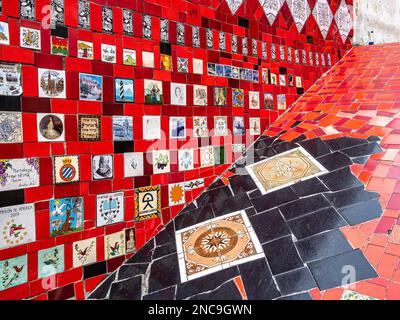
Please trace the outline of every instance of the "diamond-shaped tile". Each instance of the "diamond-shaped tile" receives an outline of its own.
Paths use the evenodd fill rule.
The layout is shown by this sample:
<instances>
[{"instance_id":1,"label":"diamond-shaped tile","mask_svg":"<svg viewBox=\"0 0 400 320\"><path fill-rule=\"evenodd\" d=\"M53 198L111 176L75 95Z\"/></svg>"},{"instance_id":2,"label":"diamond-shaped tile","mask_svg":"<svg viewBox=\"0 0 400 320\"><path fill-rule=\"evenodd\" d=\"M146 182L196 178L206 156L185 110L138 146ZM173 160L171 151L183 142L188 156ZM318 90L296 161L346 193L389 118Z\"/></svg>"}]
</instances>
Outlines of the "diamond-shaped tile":
<instances>
[{"instance_id":1,"label":"diamond-shaped tile","mask_svg":"<svg viewBox=\"0 0 400 320\"><path fill-rule=\"evenodd\" d=\"M226 2L228 6L231 11L232 15L233 15L237 12L238 8L242 5L243 1L244 0L226 0Z\"/></svg>"},{"instance_id":2,"label":"diamond-shaped tile","mask_svg":"<svg viewBox=\"0 0 400 320\"><path fill-rule=\"evenodd\" d=\"M259 0L260 5L261 5L268 20L271 26L273 24L284 2L284 0Z\"/></svg>"},{"instance_id":3,"label":"diamond-shaped tile","mask_svg":"<svg viewBox=\"0 0 400 320\"><path fill-rule=\"evenodd\" d=\"M325 39L329 30L331 24L333 19L333 15L327 0L318 0L315 6L313 11L313 15L315 19L324 38Z\"/></svg>"},{"instance_id":4,"label":"diamond-shaped tile","mask_svg":"<svg viewBox=\"0 0 400 320\"><path fill-rule=\"evenodd\" d=\"M311 13L311 11L307 0L286 0L297 28L299 32L301 32L305 24Z\"/></svg>"},{"instance_id":5,"label":"diamond-shaped tile","mask_svg":"<svg viewBox=\"0 0 400 320\"><path fill-rule=\"evenodd\" d=\"M343 0L342 0L340 5L335 15L335 20L337 25L343 42L345 42L353 26L353 24L352 19L345 1Z\"/></svg>"}]
</instances>

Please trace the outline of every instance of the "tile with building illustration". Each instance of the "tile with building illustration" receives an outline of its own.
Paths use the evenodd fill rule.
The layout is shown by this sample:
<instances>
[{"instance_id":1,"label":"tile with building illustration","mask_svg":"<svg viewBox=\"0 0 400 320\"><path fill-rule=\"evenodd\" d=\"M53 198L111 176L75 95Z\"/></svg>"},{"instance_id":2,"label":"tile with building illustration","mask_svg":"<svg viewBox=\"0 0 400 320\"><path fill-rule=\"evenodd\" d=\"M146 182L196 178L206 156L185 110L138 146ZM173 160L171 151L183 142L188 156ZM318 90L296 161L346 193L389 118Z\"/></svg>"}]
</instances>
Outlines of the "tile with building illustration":
<instances>
[{"instance_id":1,"label":"tile with building illustration","mask_svg":"<svg viewBox=\"0 0 400 320\"><path fill-rule=\"evenodd\" d=\"M66 84L65 71L44 69L38 68L39 97L47 98L51 98L66 99Z\"/></svg>"},{"instance_id":2,"label":"tile with building illustration","mask_svg":"<svg viewBox=\"0 0 400 320\"><path fill-rule=\"evenodd\" d=\"M112 8L104 6L102 8L102 26L103 32L107 32L109 33L113 32L113 13Z\"/></svg>"}]
</instances>

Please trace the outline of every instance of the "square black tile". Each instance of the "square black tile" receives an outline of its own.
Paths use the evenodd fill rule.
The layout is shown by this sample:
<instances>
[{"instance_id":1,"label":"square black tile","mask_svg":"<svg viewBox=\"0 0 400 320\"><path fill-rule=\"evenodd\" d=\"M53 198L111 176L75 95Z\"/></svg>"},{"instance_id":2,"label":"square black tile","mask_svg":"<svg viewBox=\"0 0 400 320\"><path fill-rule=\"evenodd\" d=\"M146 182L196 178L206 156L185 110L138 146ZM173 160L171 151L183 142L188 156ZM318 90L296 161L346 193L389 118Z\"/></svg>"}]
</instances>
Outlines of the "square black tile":
<instances>
[{"instance_id":1,"label":"square black tile","mask_svg":"<svg viewBox=\"0 0 400 320\"><path fill-rule=\"evenodd\" d=\"M301 182L299 182L291 186L292 190L300 197L310 196L319 193L324 192L330 190L317 178L312 178Z\"/></svg>"},{"instance_id":2,"label":"square black tile","mask_svg":"<svg viewBox=\"0 0 400 320\"><path fill-rule=\"evenodd\" d=\"M352 162L349 157L346 156L340 152L335 152L331 154L330 154L317 158L318 162L320 162L326 169L330 171L334 170L348 166L352 164Z\"/></svg>"},{"instance_id":3,"label":"square black tile","mask_svg":"<svg viewBox=\"0 0 400 320\"><path fill-rule=\"evenodd\" d=\"M294 192L290 187L288 187L272 192L271 192L251 200L257 212L262 212L267 210L298 199L297 195Z\"/></svg>"},{"instance_id":4,"label":"square black tile","mask_svg":"<svg viewBox=\"0 0 400 320\"><path fill-rule=\"evenodd\" d=\"M341 216L346 220L349 225L356 225L380 217L382 214L382 208L377 198L369 201L364 202L351 206L344 207L338 210Z\"/></svg>"},{"instance_id":5,"label":"square black tile","mask_svg":"<svg viewBox=\"0 0 400 320\"><path fill-rule=\"evenodd\" d=\"M295 270L279 275L275 277L280 291L282 295L287 295L307 290L314 288L317 286L315 281L311 274L311 273L307 267L305 267Z\"/></svg>"},{"instance_id":6,"label":"square black tile","mask_svg":"<svg viewBox=\"0 0 400 320\"><path fill-rule=\"evenodd\" d=\"M225 200L213 202L211 206L212 206L215 217L219 216L233 212L252 207L252 204L247 194L245 193L241 193L237 195L232 197Z\"/></svg>"},{"instance_id":7,"label":"square black tile","mask_svg":"<svg viewBox=\"0 0 400 320\"><path fill-rule=\"evenodd\" d=\"M177 216L174 220L175 225L175 229L176 231L205 221L210 220L214 218L214 213L212 208L210 205L203 207L187 212L181 214Z\"/></svg>"},{"instance_id":8,"label":"square black tile","mask_svg":"<svg viewBox=\"0 0 400 320\"><path fill-rule=\"evenodd\" d=\"M363 183L356 178L352 173L349 167L344 168L340 169L318 177L331 191L337 191L356 187L363 186Z\"/></svg>"},{"instance_id":9,"label":"square black tile","mask_svg":"<svg viewBox=\"0 0 400 320\"><path fill-rule=\"evenodd\" d=\"M330 153L331 151L330 150L324 141L319 138L315 138L315 139L308 140L300 142L299 143L304 149L314 157L319 157Z\"/></svg>"},{"instance_id":10,"label":"square black tile","mask_svg":"<svg viewBox=\"0 0 400 320\"><path fill-rule=\"evenodd\" d=\"M354 188L330 193L324 193L325 196L334 207L338 209L344 207L378 198L378 194L374 192L371 192L364 190L364 186Z\"/></svg>"},{"instance_id":11,"label":"square black tile","mask_svg":"<svg viewBox=\"0 0 400 320\"><path fill-rule=\"evenodd\" d=\"M299 199L299 200L293 202L279 207L280 210L285 219L288 220L294 219L306 214L331 206L328 200L321 194L318 194L313 196Z\"/></svg>"}]
</instances>

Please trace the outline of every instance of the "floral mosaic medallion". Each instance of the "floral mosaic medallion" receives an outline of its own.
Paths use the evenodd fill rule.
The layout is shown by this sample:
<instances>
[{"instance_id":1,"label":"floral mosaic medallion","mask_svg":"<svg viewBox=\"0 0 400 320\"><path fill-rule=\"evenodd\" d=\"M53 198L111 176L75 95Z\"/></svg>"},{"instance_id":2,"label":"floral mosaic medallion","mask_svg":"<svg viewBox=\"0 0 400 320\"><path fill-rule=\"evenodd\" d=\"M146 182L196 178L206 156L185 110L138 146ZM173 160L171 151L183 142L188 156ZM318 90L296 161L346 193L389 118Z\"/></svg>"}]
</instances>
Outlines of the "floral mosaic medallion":
<instances>
[{"instance_id":1,"label":"floral mosaic medallion","mask_svg":"<svg viewBox=\"0 0 400 320\"><path fill-rule=\"evenodd\" d=\"M27 260L27 255L17 257L0 261L0 291L28 282L28 274L27 269L28 271Z\"/></svg>"},{"instance_id":2,"label":"floral mosaic medallion","mask_svg":"<svg viewBox=\"0 0 400 320\"><path fill-rule=\"evenodd\" d=\"M176 232L177 251L178 255L181 278L182 283L235 265L240 264L263 257L264 255L262 248L248 219L244 211L238 211L180 230Z\"/></svg>"},{"instance_id":3,"label":"floral mosaic medallion","mask_svg":"<svg viewBox=\"0 0 400 320\"><path fill-rule=\"evenodd\" d=\"M361 294L357 292L349 290L345 290L340 300L378 300L376 298Z\"/></svg>"},{"instance_id":4,"label":"floral mosaic medallion","mask_svg":"<svg viewBox=\"0 0 400 320\"><path fill-rule=\"evenodd\" d=\"M135 190L135 221L137 222L147 220L153 218L159 217L161 213L161 191L160 186L149 186L147 187L142 187Z\"/></svg>"},{"instance_id":5,"label":"floral mosaic medallion","mask_svg":"<svg viewBox=\"0 0 400 320\"><path fill-rule=\"evenodd\" d=\"M301 147L282 153L278 155L251 165L247 166L247 170L263 194L271 192L288 186L293 184L328 172L325 168L310 155L309 155L307 151Z\"/></svg>"}]
</instances>

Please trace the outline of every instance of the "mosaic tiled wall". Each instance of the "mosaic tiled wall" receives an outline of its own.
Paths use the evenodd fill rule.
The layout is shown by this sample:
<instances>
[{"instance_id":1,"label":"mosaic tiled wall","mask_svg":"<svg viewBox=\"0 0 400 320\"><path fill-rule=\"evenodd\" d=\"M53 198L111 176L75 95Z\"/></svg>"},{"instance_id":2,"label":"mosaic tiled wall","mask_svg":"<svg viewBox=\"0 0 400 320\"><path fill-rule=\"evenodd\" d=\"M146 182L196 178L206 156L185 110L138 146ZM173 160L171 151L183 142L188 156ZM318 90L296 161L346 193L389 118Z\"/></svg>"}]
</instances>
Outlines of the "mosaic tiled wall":
<instances>
[{"instance_id":1,"label":"mosaic tiled wall","mask_svg":"<svg viewBox=\"0 0 400 320\"><path fill-rule=\"evenodd\" d=\"M236 159L244 149L351 47L352 28L351 11L352 1L300 0L197 1L59 0L2 0L1 4L0 27L0 151L0 284L0 298L83 299L101 280L135 252Z\"/></svg>"}]
</instances>

